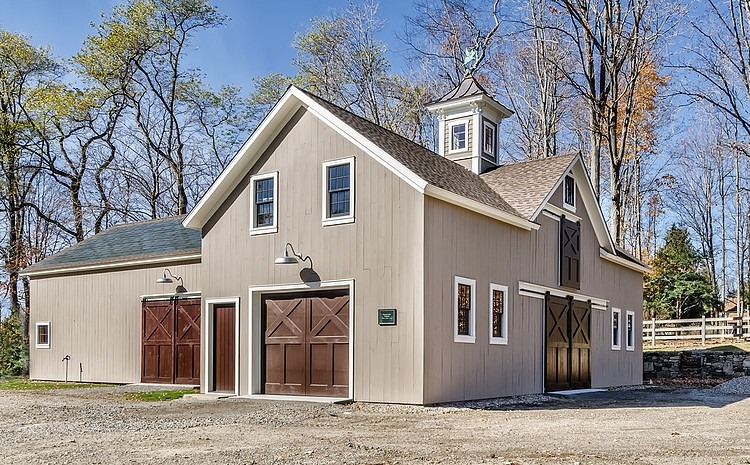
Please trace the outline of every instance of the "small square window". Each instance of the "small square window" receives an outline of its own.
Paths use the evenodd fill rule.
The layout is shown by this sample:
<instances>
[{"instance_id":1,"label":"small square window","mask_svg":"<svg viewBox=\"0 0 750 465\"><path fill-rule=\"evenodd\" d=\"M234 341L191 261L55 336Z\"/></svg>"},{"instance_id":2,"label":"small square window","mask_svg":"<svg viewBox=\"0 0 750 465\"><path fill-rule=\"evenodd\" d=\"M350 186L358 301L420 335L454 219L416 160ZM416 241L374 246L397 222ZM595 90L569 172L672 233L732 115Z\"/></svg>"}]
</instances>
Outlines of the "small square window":
<instances>
[{"instance_id":1,"label":"small square window","mask_svg":"<svg viewBox=\"0 0 750 465\"><path fill-rule=\"evenodd\" d=\"M251 178L251 188L253 193L251 226L250 229L251 234L258 234L273 233L277 232L277 208L278 186L278 173L256 175Z\"/></svg>"},{"instance_id":2,"label":"small square window","mask_svg":"<svg viewBox=\"0 0 750 465\"><path fill-rule=\"evenodd\" d=\"M454 342L467 342L471 343L475 342L475 293L476 281L466 278L456 276L454 286Z\"/></svg>"},{"instance_id":3,"label":"small square window","mask_svg":"<svg viewBox=\"0 0 750 465\"><path fill-rule=\"evenodd\" d=\"M324 225L347 223L354 221L354 158L329 162L325 162L323 166L323 176L324 180L323 193L323 221Z\"/></svg>"},{"instance_id":4,"label":"small square window","mask_svg":"<svg viewBox=\"0 0 750 465\"><path fill-rule=\"evenodd\" d=\"M621 310L616 308L612 308L611 315L611 346L612 350L620 350L621 346Z\"/></svg>"},{"instance_id":5,"label":"small square window","mask_svg":"<svg viewBox=\"0 0 750 465\"><path fill-rule=\"evenodd\" d=\"M490 284L490 294L489 298L490 306L489 312L490 318L489 324L490 330L490 344L507 344L508 332L508 326L507 295L508 287L496 284Z\"/></svg>"},{"instance_id":6,"label":"small square window","mask_svg":"<svg viewBox=\"0 0 750 465\"><path fill-rule=\"evenodd\" d=\"M483 119L483 154L485 158L495 162L496 158L496 125L489 121Z\"/></svg>"},{"instance_id":7,"label":"small square window","mask_svg":"<svg viewBox=\"0 0 750 465\"><path fill-rule=\"evenodd\" d=\"M36 341L35 348L50 348L50 322L36 322L36 335L35 339Z\"/></svg>"},{"instance_id":8,"label":"small square window","mask_svg":"<svg viewBox=\"0 0 750 465\"><path fill-rule=\"evenodd\" d=\"M465 122L455 123L450 126L450 152L459 151L463 151L467 149L467 126Z\"/></svg>"},{"instance_id":9,"label":"small square window","mask_svg":"<svg viewBox=\"0 0 750 465\"><path fill-rule=\"evenodd\" d=\"M626 351L635 351L635 313L632 311L626 311Z\"/></svg>"},{"instance_id":10,"label":"small square window","mask_svg":"<svg viewBox=\"0 0 750 465\"><path fill-rule=\"evenodd\" d=\"M563 206L574 211L575 211L576 201L576 192L575 181L572 176L566 176L564 180L563 199Z\"/></svg>"}]
</instances>

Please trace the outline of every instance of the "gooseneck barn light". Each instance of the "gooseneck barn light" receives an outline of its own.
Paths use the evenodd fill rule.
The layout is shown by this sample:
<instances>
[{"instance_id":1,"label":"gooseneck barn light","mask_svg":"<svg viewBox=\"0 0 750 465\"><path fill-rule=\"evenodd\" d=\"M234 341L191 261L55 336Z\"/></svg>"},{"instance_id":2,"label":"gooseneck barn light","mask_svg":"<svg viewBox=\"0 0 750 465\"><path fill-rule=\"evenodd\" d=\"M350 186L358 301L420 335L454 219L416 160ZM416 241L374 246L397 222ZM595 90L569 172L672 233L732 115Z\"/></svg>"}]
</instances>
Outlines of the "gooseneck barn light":
<instances>
[{"instance_id":1,"label":"gooseneck barn light","mask_svg":"<svg viewBox=\"0 0 750 465\"><path fill-rule=\"evenodd\" d=\"M284 250L282 255L275 259L274 263L283 265L296 264L300 261L298 260L304 261L309 260L310 264L310 269L313 269L313 261L309 255L303 257L303 256L295 251L291 243L286 243ZM291 255L288 253L291 249Z\"/></svg>"},{"instance_id":2,"label":"gooseneck barn light","mask_svg":"<svg viewBox=\"0 0 750 465\"><path fill-rule=\"evenodd\" d=\"M164 268L163 276L157 279L156 282L160 284L165 284L174 283L173 279L179 281L179 285L176 287L175 292L178 293L184 293L188 291L184 286L183 278L179 276L174 276L168 268Z\"/></svg>"}]
</instances>

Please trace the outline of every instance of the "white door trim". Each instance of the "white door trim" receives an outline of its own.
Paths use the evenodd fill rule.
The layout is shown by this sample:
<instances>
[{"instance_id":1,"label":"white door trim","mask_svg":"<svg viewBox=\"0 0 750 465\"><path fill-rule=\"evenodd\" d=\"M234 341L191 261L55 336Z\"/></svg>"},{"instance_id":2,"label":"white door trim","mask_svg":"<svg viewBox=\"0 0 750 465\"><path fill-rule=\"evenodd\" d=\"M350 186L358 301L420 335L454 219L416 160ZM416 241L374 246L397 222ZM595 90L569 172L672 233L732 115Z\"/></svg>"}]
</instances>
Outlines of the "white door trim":
<instances>
[{"instance_id":1,"label":"white door trim","mask_svg":"<svg viewBox=\"0 0 750 465\"><path fill-rule=\"evenodd\" d=\"M218 304L233 304L235 309L234 315L235 319L234 323L235 329L235 358L234 395L239 395L239 377L240 355L239 351L240 335L240 321L239 317L240 311L240 297L231 297L227 298L217 298L205 299L205 315L202 327L205 331L203 341L206 341L204 354L206 367L202 374L202 393L216 392L208 390L212 386L213 360L213 334L214 306Z\"/></svg>"},{"instance_id":2,"label":"white door trim","mask_svg":"<svg viewBox=\"0 0 750 465\"><path fill-rule=\"evenodd\" d=\"M261 378L262 380L261 365L262 337L260 336L261 306L261 294L284 293L298 290L300 294L323 290L347 289L349 297L349 375L348 398L354 400L354 339L355 307L354 279L348 280L323 281L312 285L304 283L260 286L249 286L250 315L248 324L249 336L248 381L248 396L262 396Z\"/></svg>"}]
</instances>

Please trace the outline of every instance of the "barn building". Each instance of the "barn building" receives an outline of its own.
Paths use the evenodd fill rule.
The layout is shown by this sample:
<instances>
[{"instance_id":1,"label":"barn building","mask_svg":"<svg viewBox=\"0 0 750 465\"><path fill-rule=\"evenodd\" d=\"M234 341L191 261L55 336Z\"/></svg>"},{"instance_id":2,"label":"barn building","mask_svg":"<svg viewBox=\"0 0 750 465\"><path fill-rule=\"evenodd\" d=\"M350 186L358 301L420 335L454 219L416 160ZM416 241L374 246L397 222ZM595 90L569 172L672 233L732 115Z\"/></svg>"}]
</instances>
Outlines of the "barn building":
<instances>
[{"instance_id":1,"label":"barn building","mask_svg":"<svg viewBox=\"0 0 750 465\"><path fill-rule=\"evenodd\" d=\"M649 269L614 246L579 154L506 165L499 162L497 142L502 121L512 114L469 76L460 86L428 107L439 117L438 154L303 90L291 86L188 216L127 225L110 229L25 270L32 282L31 374L34 379L62 379L64 355L83 366L83 381L200 383L202 392L253 397L282 396L422 404L583 388L639 384L642 380L642 275Z\"/></svg>"}]
</instances>

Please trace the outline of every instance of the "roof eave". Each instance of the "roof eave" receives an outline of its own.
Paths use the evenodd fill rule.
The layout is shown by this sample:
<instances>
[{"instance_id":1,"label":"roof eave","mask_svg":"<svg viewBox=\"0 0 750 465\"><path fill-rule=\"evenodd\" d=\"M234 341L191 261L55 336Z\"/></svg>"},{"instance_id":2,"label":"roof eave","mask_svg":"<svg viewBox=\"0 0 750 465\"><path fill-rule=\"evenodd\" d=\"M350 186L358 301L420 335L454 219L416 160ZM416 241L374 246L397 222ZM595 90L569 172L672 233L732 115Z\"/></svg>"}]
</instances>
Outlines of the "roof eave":
<instances>
[{"instance_id":1,"label":"roof eave","mask_svg":"<svg viewBox=\"0 0 750 465\"><path fill-rule=\"evenodd\" d=\"M491 207L483 203L462 196L441 188L434 185L428 184L424 190L424 194L431 197L463 208L483 215L498 220L502 222L528 231L534 230L538 230L540 226L539 224L496 208Z\"/></svg>"},{"instance_id":2,"label":"roof eave","mask_svg":"<svg viewBox=\"0 0 750 465\"><path fill-rule=\"evenodd\" d=\"M643 274L649 274L653 272L651 268L643 264L635 262L608 252L603 248L600 247L600 256L601 258L629 269L639 272Z\"/></svg>"},{"instance_id":3,"label":"roof eave","mask_svg":"<svg viewBox=\"0 0 750 465\"><path fill-rule=\"evenodd\" d=\"M190 262L199 263L201 259L201 253L161 257L130 260L79 266L58 267L34 271L31 266L29 271L23 271L19 274L24 277L35 278L57 275L95 271L114 270L146 265L162 265L171 263L186 262Z\"/></svg>"}]
</instances>

